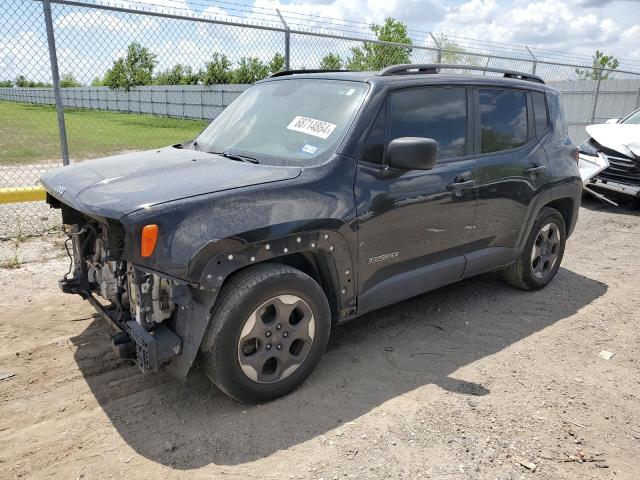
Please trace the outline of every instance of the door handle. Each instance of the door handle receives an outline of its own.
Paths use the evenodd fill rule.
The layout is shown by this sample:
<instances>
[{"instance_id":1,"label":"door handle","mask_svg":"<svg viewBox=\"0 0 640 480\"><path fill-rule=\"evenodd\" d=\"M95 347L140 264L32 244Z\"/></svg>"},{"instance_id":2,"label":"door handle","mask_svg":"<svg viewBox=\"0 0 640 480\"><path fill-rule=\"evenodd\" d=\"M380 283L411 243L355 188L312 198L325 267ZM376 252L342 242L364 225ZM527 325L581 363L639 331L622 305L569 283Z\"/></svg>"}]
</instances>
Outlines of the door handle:
<instances>
[{"instance_id":1,"label":"door handle","mask_svg":"<svg viewBox=\"0 0 640 480\"><path fill-rule=\"evenodd\" d=\"M455 181L447 185L447 189L456 191L463 190L475 187L476 185L476 181L474 180L469 180L465 181L464 180L460 181Z\"/></svg>"},{"instance_id":2,"label":"door handle","mask_svg":"<svg viewBox=\"0 0 640 480\"><path fill-rule=\"evenodd\" d=\"M525 170L525 174L526 173L530 175L536 175L540 173L541 173L547 169L547 167L543 165L533 164L531 164L531 166Z\"/></svg>"}]
</instances>

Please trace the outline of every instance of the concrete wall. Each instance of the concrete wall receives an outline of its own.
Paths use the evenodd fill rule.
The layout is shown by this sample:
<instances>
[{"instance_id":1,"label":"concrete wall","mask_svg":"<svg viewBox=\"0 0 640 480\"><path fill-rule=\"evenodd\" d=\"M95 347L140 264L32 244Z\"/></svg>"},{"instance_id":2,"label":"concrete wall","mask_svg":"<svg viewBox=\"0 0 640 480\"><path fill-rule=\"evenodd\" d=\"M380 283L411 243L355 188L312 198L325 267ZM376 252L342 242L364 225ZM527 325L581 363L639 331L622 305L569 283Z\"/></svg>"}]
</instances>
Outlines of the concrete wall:
<instances>
[{"instance_id":1,"label":"concrete wall","mask_svg":"<svg viewBox=\"0 0 640 480\"><path fill-rule=\"evenodd\" d=\"M81 108L136 113L142 113L183 118L212 120L241 93L249 86L233 84L204 86L200 85L170 86L152 86L136 87L127 92L123 90L113 90L107 87L75 87L62 89L63 106L71 108ZM40 104L54 104L53 90L49 88L0 88L0 100Z\"/></svg>"},{"instance_id":2,"label":"concrete wall","mask_svg":"<svg viewBox=\"0 0 640 480\"><path fill-rule=\"evenodd\" d=\"M591 123L601 123L610 118L618 118L623 117L640 107L640 79L613 79L601 81L594 121L591 121L595 96L597 81L591 80L548 82L550 85L562 92L562 100L569 128L569 134L573 141L579 143L588 137L584 128Z\"/></svg>"},{"instance_id":3,"label":"concrete wall","mask_svg":"<svg viewBox=\"0 0 640 480\"><path fill-rule=\"evenodd\" d=\"M240 84L203 86L199 85L177 86L155 86L135 87L128 92L121 90L112 90L107 87L78 87L62 89L63 103L66 107L105 110L136 113L144 113L171 117L212 120L242 92L249 86ZM591 123L597 81L593 80L548 82L552 86L561 91L571 138L578 143L586 138L585 126ZM640 107L640 78L601 81L595 118L595 123L602 122L609 118L623 116ZM41 104L54 104L52 88L0 88L0 99L21 102Z\"/></svg>"}]
</instances>

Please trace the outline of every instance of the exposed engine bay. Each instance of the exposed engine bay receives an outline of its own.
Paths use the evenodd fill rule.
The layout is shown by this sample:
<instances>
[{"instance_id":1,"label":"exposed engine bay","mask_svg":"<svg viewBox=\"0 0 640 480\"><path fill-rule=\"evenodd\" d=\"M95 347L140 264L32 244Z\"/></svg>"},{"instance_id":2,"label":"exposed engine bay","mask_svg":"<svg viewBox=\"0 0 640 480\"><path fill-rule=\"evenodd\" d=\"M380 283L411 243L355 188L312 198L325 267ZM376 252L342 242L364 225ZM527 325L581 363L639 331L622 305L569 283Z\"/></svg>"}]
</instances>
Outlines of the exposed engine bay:
<instances>
[{"instance_id":1,"label":"exposed engine bay","mask_svg":"<svg viewBox=\"0 0 640 480\"><path fill-rule=\"evenodd\" d=\"M95 222L88 222L80 226L74 225L69 233L73 243L73 261L76 277L86 275L90 291L111 302L118 308L118 312L123 318L129 316L150 331L155 323L160 323L171 317L175 305L171 300L172 285L170 281L156 274L144 272L119 258L122 253L124 239L118 238L117 234L109 234L110 228L118 228Z\"/></svg>"},{"instance_id":2,"label":"exposed engine bay","mask_svg":"<svg viewBox=\"0 0 640 480\"><path fill-rule=\"evenodd\" d=\"M61 289L67 293L75 293L90 301L117 332L112 336L112 344L117 355L123 358L133 358L143 372L155 372L172 357L181 353L182 341L171 325L176 305L173 299L175 294L184 295L184 286L170 279L136 266L122 258L125 245L124 230L118 222L109 220L105 223L86 216L63 205L63 219L67 217L65 224L68 239L66 244L71 263L68 274L60 281Z\"/></svg>"}]
</instances>

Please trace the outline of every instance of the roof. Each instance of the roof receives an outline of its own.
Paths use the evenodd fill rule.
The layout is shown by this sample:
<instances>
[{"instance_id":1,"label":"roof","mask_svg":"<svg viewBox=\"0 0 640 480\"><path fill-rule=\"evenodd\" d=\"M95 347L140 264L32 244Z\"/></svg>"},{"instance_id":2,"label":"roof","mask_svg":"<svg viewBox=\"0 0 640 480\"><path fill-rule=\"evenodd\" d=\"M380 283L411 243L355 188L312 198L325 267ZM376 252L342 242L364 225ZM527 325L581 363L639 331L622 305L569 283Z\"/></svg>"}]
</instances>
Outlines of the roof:
<instances>
[{"instance_id":1,"label":"roof","mask_svg":"<svg viewBox=\"0 0 640 480\"><path fill-rule=\"evenodd\" d=\"M552 90L554 89L544 84L540 78L529 74L504 70L487 70L491 74L486 76L483 67L468 69L478 74L438 73L431 71L407 71L385 74L385 70L395 69L396 67L391 67L381 71L332 71L302 70L283 72L279 72L265 80L280 80L302 78L315 78L320 79L365 82L372 84L388 84L408 86L432 84L451 84L498 85L540 90ZM417 68L424 66L413 65L397 67L407 67ZM495 73L502 73L510 76L508 77L495 75ZM518 75L529 78L512 78L513 75ZM456 66L460 69L465 66ZM425 67L434 68L430 65Z\"/></svg>"}]
</instances>

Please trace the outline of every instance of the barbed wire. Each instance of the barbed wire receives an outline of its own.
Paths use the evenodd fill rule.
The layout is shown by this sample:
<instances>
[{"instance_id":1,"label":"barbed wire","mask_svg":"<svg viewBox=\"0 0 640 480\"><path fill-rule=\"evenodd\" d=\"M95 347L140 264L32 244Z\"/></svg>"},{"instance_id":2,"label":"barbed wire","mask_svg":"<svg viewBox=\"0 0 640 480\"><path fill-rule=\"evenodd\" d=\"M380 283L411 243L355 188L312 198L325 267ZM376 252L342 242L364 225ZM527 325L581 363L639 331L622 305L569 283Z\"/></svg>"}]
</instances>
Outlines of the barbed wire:
<instances>
[{"instance_id":1,"label":"barbed wire","mask_svg":"<svg viewBox=\"0 0 640 480\"><path fill-rule=\"evenodd\" d=\"M120 6L133 5L145 11L178 11L192 16L197 15L212 19L218 19L227 17L248 25L266 25L281 28L282 24L276 11L267 7L258 6L225 0L208 3L190 1L186 9L182 3L165 2L159 3L148 0L109 1L105 0L86 0L79 3ZM432 32L409 27L407 32L415 45L436 46L431 38L431 34L455 42L456 46L453 50L458 49L471 52L493 53L497 49L510 56L518 56L523 59L532 59L526 45L473 38L446 32ZM361 36L364 40L376 38L370 29L371 23L366 21L297 12L286 8L279 8L289 26L310 31L315 28L320 31ZM589 55L536 46L528 46L538 60L560 61L566 63L576 63L577 58L584 61L586 66L592 63L593 58ZM619 59L621 68L634 69L640 68L640 60L623 58ZM205 9L222 6L220 15L213 15Z\"/></svg>"}]
</instances>

